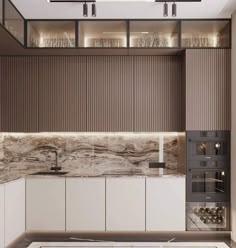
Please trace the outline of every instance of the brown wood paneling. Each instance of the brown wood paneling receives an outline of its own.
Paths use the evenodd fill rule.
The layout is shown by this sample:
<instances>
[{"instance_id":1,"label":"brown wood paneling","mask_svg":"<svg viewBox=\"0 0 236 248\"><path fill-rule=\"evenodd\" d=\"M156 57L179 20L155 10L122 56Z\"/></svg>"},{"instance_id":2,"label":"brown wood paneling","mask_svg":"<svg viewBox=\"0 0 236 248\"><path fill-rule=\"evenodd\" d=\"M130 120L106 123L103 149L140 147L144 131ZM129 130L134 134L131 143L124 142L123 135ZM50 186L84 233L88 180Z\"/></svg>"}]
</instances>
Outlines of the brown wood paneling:
<instances>
[{"instance_id":1,"label":"brown wood paneling","mask_svg":"<svg viewBox=\"0 0 236 248\"><path fill-rule=\"evenodd\" d=\"M230 130L230 124L231 120L230 116L231 108L230 104L231 100L230 94L231 90L231 49L190 49L186 51L186 130Z\"/></svg>"},{"instance_id":2,"label":"brown wood paneling","mask_svg":"<svg viewBox=\"0 0 236 248\"><path fill-rule=\"evenodd\" d=\"M183 106L182 97L183 86L182 81L182 61L181 56L136 56L134 59L135 67L134 71L135 77L135 131L179 131L183 130L183 118L184 118L182 110Z\"/></svg>"},{"instance_id":3,"label":"brown wood paneling","mask_svg":"<svg viewBox=\"0 0 236 248\"><path fill-rule=\"evenodd\" d=\"M70 56L47 56L45 57L39 57L39 131L86 131L86 57Z\"/></svg>"},{"instance_id":4,"label":"brown wood paneling","mask_svg":"<svg viewBox=\"0 0 236 248\"><path fill-rule=\"evenodd\" d=\"M88 106L87 111L87 131L133 131L133 57L123 56L89 56L87 63L87 102Z\"/></svg>"},{"instance_id":5,"label":"brown wood paneling","mask_svg":"<svg viewBox=\"0 0 236 248\"><path fill-rule=\"evenodd\" d=\"M33 132L38 131L38 57L20 57L14 56L12 57L2 57L1 72L1 83L2 117L2 131L7 132Z\"/></svg>"}]
</instances>

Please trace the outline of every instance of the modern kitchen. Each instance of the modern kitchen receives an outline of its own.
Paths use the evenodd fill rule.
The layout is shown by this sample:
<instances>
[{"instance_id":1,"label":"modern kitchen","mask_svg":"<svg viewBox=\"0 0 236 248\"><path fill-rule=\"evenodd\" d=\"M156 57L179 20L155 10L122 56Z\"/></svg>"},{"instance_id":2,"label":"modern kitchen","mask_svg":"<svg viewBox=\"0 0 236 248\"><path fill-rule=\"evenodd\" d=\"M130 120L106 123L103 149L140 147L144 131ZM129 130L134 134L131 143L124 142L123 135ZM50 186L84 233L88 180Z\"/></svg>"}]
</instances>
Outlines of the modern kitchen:
<instances>
[{"instance_id":1,"label":"modern kitchen","mask_svg":"<svg viewBox=\"0 0 236 248\"><path fill-rule=\"evenodd\" d=\"M84 0L0 0L0 227L0 248L122 247L159 248L236 248L236 97L236 8L235 0Z\"/></svg>"}]
</instances>

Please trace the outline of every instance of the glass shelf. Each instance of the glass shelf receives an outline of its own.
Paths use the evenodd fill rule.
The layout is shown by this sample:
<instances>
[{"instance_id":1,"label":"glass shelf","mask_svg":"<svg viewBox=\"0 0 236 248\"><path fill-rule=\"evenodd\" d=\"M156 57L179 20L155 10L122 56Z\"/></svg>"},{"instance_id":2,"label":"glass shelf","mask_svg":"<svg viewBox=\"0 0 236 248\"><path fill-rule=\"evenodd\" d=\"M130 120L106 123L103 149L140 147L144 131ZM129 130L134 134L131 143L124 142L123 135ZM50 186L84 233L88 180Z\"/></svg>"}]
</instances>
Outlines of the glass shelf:
<instances>
[{"instance_id":1,"label":"glass shelf","mask_svg":"<svg viewBox=\"0 0 236 248\"><path fill-rule=\"evenodd\" d=\"M222 47L222 48L226 47L230 47L230 21L226 20L218 20L214 21L210 20L205 21L198 21L192 20L194 21L182 21L181 24L181 47L186 48L198 47L202 48L208 47L213 48Z\"/></svg>"},{"instance_id":2,"label":"glass shelf","mask_svg":"<svg viewBox=\"0 0 236 248\"><path fill-rule=\"evenodd\" d=\"M177 21L130 21L130 47L143 48L175 48L179 47L179 22Z\"/></svg>"},{"instance_id":3,"label":"glass shelf","mask_svg":"<svg viewBox=\"0 0 236 248\"><path fill-rule=\"evenodd\" d=\"M123 48L127 47L127 22L125 21L80 21L79 24L79 47L89 48Z\"/></svg>"},{"instance_id":4,"label":"glass shelf","mask_svg":"<svg viewBox=\"0 0 236 248\"><path fill-rule=\"evenodd\" d=\"M22 44L24 44L24 20L22 17L16 10L10 2L9 0L5 0L4 5L5 6L4 11L4 18L5 16L4 24L5 28Z\"/></svg>"},{"instance_id":5,"label":"glass shelf","mask_svg":"<svg viewBox=\"0 0 236 248\"><path fill-rule=\"evenodd\" d=\"M29 21L27 26L28 30L27 45L28 47L45 48L74 48L75 46L75 22L73 21Z\"/></svg>"}]
</instances>

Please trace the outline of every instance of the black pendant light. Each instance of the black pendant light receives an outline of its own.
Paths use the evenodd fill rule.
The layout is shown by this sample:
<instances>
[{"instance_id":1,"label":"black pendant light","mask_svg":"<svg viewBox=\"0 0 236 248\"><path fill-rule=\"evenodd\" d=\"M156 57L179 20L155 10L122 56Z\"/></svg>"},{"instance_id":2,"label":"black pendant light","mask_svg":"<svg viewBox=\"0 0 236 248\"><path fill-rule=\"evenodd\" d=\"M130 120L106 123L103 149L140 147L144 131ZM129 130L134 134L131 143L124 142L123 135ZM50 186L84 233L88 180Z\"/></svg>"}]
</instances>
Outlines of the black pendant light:
<instances>
[{"instance_id":1,"label":"black pendant light","mask_svg":"<svg viewBox=\"0 0 236 248\"><path fill-rule=\"evenodd\" d=\"M84 2L83 7L83 16L86 17L88 16L88 6L86 2Z\"/></svg>"},{"instance_id":2,"label":"black pendant light","mask_svg":"<svg viewBox=\"0 0 236 248\"><path fill-rule=\"evenodd\" d=\"M176 17L177 15L177 6L175 2L173 2L172 7L172 17Z\"/></svg>"},{"instance_id":3,"label":"black pendant light","mask_svg":"<svg viewBox=\"0 0 236 248\"><path fill-rule=\"evenodd\" d=\"M164 3L163 16L166 17L168 16L168 6L167 2Z\"/></svg>"},{"instance_id":4,"label":"black pendant light","mask_svg":"<svg viewBox=\"0 0 236 248\"><path fill-rule=\"evenodd\" d=\"M92 3L92 16L95 17L96 17L96 4L94 3Z\"/></svg>"}]
</instances>

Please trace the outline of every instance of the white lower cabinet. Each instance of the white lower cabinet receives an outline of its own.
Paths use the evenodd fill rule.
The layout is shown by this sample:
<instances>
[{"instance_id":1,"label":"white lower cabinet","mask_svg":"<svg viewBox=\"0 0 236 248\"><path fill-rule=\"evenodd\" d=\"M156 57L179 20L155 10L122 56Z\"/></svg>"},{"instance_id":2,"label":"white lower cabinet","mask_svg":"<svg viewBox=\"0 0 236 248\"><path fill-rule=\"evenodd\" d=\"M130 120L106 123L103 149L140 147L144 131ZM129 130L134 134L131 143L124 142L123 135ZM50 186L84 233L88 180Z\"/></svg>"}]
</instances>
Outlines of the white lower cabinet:
<instances>
[{"instance_id":1,"label":"white lower cabinet","mask_svg":"<svg viewBox=\"0 0 236 248\"><path fill-rule=\"evenodd\" d=\"M20 180L13 181L5 184L5 246L7 246L17 238L25 232L25 179L18 179Z\"/></svg>"},{"instance_id":2,"label":"white lower cabinet","mask_svg":"<svg viewBox=\"0 0 236 248\"><path fill-rule=\"evenodd\" d=\"M162 177L145 178L129 177L91 178L29 178L26 182L26 231L70 231L74 232L119 231L123 232L128 231L185 231L185 177L167 177ZM12 183L6 184L5 195L5 207L6 211L5 216L5 237L7 245L24 231L24 213L17 214L24 211L24 192L19 185ZM0 199L4 194L4 190L0 187ZM4 211L0 202L0 218ZM4 230L1 229L2 221L0 224L0 236ZM24 180L20 181L18 183L24 184Z\"/></svg>"},{"instance_id":3,"label":"white lower cabinet","mask_svg":"<svg viewBox=\"0 0 236 248\"><path fill-rule=\"evenodd\" d=\"M160 177L156 178L147 178L146 181L146 231L185 231L186 227L185 226L185 178L183 177L170 178L164 177Z\"/></svg>"},{"instance_id":4,"label":"white lower cabinet","mask_svg":"<svg viewBox=\"0 0 236 248\"><path fill-rule=\"evenodd\" d=\"M105 231L105 178L70 178L66 180L66 231Z\"/></svg>"},{"instance_id":5,"label":"white lower cabinet","mask_svg":"<svg viewBox=\"0 0 236 248\"><path fill-rule=\"evenodd\" d=\"M5 230L4 225L5 220L4 213L5 215L4 210L5 201L4 196L4 184L1 184L0 187L0 248L4 248L4 241L5 237L4 237L5 235L4 228Z\"/></svg>"},{"instance_id":6,"label":"white lower cabinet","mask_svg":"<svg viewBox=\"0 0 236 248\"><path fill-rule=\"evenodd\" d=\"M107 178L106 181L106 231L145 231L145 178Z\"/></svg>"},{"instance_id":7,"label":"white lower cabinet","mask_svg":"<svg viewBox=\"0 0 236 248\"><path fill-rule=\"evenodd\" d=\"M29 178L26 182L26 231L65 231L65 178Z\"/></svg>"}]
</instances>

